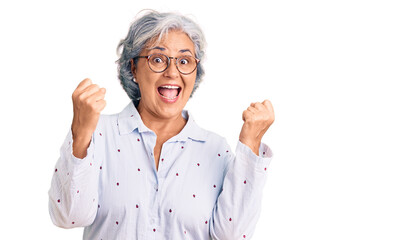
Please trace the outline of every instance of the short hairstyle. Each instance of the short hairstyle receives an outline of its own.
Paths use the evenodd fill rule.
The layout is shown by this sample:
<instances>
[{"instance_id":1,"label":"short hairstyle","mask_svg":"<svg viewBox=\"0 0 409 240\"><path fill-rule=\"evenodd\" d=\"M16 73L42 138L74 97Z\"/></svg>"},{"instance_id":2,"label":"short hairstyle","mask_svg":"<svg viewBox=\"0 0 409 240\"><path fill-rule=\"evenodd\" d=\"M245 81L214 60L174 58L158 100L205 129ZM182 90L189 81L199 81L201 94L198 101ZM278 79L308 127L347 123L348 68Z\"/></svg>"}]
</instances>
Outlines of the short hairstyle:
<instances>
[{"instance_id":1,"label":"short hairstyle","mask_svg":"<svg viewBox=\"0 0 409 240\"><path fill-rule=\"evenodd\" d=\"M131 60L138 56L147 44L151 43L155 38L157 42L160 42L163 37L166 37L167 33L172 30L179 30L187 34L194 44L195 48L195 57L201 60L204 59L206 43L204 35L200 27L192 20L180 14L171 12L165 13L160 13L149 9L145 14L135 20L131 25L128 33L125 39L122 39L118 45L117 52L120 57L117 61L118 67L118 77L124 90L137 107L141 94L138 84L133 81L133 76L131 68ZM202 61L199 61L197 68L197 73L194 86L191 97L200 84L204 75L204 71ZM136 69L136 60L134 63Z\"/></svg>"}]
</instances>

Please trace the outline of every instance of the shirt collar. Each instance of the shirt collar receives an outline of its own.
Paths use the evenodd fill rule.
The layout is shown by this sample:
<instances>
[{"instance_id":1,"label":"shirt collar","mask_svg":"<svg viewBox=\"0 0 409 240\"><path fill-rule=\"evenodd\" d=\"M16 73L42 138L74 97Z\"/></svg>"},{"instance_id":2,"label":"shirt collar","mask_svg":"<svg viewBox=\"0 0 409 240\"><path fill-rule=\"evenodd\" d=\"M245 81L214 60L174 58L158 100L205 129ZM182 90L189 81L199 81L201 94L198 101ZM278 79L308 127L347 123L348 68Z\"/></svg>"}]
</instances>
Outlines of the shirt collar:
<instances>
[{"instance_id":1,"label":"shirt collar","mask_svg":"<svg viewBox=\"0 0 409 240\"><path fill-rule=\"evenodd\" d=\"M146 127L133 103L134 102L130 102L118 116L118 126L120 135L124 135L129 134L135 130L136 130L140 133L147 132L154 132L147 127ZM169 139L169 142L180 141L185 141L189 138L198 141L206 141L207 131L199 127L195 122L192 115L186 110L182 110L182 116L188 120L186 124L179 134Z\"/></svg>"}]
</instances>

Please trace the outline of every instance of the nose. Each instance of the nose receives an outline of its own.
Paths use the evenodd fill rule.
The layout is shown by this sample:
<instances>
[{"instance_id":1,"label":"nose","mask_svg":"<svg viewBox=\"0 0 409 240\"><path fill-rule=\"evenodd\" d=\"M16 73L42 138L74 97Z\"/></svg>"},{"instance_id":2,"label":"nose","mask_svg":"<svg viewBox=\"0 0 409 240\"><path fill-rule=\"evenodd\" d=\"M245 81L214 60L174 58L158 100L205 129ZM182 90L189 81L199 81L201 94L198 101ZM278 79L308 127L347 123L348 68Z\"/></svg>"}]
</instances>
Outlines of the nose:
<instances>
[{"instance_id":1,"label":"nose","mask_svg":"<svg viewBox=\"0 0 409 240\"><path fill-rule=\"evenodd\" d=\"M173 79L178 77L179 76L179 72L176 66L176 59L172 58L170 58L170 62L168 68L164 71L164 75L169 78L171 78Z\"/></svg>"}]
</instances>

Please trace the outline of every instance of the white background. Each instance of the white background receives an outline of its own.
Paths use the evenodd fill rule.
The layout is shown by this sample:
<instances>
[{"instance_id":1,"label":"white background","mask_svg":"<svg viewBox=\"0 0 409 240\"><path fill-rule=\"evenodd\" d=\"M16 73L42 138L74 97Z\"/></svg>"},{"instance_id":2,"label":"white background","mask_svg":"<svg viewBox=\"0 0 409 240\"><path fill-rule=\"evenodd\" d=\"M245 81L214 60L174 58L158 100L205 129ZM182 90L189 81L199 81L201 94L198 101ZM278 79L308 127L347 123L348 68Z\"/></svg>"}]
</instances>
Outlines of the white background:
<instances>
[{"instance_id":1,"label":"white background","mask_svg":"<svg viewBox=\"0 0 409 240\"><path fill-rule=\"evenodd\" d=\"M218 1L212 4L205 1L108 1L27 1L0 3L0 85L1 122L0 213L1 239L82 239L82 229L61 230L52 224L48 214L48 191L61 144L70 127L72 115L71 95L79 81L87 77L107 89L105 114L120 112L129 100L117 81L116 63L116 45L126 34L130 23L141 9L150 8L162 11L178 11L192 16L203 28L208 42L207 58L204 62L206 73L204 81L186 107L191 110L198 124L227 138L234 149L242 123L241 114L251 102L270 99L275 109L276 121L264 137L264 141L272 148L275 156L268 170L269 177L264 192L261 216L253 239L297 240L302 239L326 240L331 239L409 239L409 44L409 10L407 1L383 0L304 1L300 0L272 1Z\"/></svg>"}]
</instances>

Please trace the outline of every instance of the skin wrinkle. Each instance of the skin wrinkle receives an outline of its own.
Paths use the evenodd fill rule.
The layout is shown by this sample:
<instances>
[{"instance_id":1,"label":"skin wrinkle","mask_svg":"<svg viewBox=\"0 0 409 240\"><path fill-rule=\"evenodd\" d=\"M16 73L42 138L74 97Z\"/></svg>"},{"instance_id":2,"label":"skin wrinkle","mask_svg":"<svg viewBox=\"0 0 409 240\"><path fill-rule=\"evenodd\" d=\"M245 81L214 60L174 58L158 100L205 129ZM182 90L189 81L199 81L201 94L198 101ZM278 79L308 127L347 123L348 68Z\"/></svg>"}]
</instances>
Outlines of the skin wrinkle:
<instances>
[{"instance_id":1,"label":"skin wrinkle","mask_svg":"<svg viewBox=\"0 0 409 240\"><path fill-rule=\"evenodd\" d=\"M206 41L203 33L200 27L190 19L182 15L173 13L161 13L154 11L149 11L131 24L129 31L125 39L121 40L117 48L117 52L121 57L117 60L118 66L118 76L123 88L129 97L137 106L139 102L140 92L139 86L133 82L133 72L131 64L133 58L141 54L142 50L147 46L152 46L156 45L161 41L166 39L169 32L177 30L185 32L194 45L193 51L191 51L194 57L200 60L197 66L196 77L193 90L190 97L193 95L201 82L205 73L202 63L205 56Z\"/></svg>"}]
</instances>

